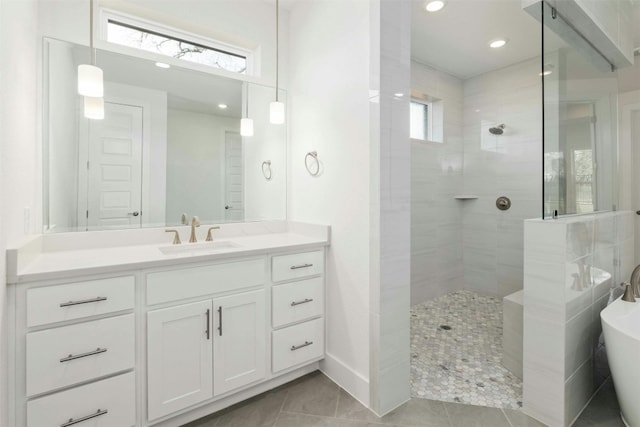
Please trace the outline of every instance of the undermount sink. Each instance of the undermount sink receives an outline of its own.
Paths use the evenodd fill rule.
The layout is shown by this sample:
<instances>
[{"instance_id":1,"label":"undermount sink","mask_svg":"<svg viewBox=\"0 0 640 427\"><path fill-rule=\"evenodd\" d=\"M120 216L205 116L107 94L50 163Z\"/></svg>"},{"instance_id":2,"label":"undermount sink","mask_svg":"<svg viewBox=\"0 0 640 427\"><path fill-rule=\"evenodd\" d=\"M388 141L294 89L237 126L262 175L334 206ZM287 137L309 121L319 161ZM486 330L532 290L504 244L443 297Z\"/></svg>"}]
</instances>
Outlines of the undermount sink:
<instances>
[{"instance_id":1,"label":"undermount sink","mask_svg":"<svg viewBox=\"0 0 640 427\"><path fill-rule=\"evenodd\" d=\"M230 241L214 241L208 242L195 243L186 243L175 245L158 247L159 249L164 255L185 254L194 254L192 255L200 254L213 253L233 249L240 247L237 243Z\"/></svg>"}]
</instances>

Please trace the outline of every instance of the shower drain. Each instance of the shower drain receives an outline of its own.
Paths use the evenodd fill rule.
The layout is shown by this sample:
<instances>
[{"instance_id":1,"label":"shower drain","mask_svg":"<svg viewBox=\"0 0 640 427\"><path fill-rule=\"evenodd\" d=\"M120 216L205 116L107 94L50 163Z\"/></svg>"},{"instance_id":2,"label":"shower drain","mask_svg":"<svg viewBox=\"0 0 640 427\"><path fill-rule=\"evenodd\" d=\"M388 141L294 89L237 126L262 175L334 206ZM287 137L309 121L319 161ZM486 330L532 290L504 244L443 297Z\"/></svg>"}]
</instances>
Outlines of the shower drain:
<instances>
[{"instance_id":1,"label":"shower drain","mask_svg":"<svg viewBox=\"0 0 640 427\"><path fill-rule=\"evenodd\" d=\"M451 330L452 328L448 325L440 325L439 328L445 330Z\"/></svg>"}]
</instances>

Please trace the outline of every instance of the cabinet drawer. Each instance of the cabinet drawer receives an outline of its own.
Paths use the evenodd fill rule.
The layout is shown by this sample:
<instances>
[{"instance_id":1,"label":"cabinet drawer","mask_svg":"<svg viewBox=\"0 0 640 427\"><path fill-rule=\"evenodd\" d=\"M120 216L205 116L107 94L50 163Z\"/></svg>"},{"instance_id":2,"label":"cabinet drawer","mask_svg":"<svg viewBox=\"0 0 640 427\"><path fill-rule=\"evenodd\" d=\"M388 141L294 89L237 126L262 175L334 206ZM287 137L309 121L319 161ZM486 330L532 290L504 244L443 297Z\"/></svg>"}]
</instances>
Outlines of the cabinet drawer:
<instances>
[{"instance_id":1,"label":"cabinet drawer","mask_svg":"<svg viewBox=\"0 0 640 427\"><path fill-rule=\"evenodd\" d=\"M135 410L136 402L134 373L132 372L61 392L48 396L32 400L27 403L27 427L58 427L75 425L79 426L110 427L130 427L135 425Z\"/></svg>"},{"instance_id":2,"label":"cabinet drawer","mask_svg":"<svg viewBox=\"0 0 640 427\"><path fill-rule=\"evenodd\" d=\"M323 311L323 278L313 278L305 280L274 286L272 289L272 323L274 328L288 324L322 315Z\"/></svg>"},{"instance_id":3,"label":"cabinet drawer","mask_svg":"<svg viewBox=\"0 0 640 427\"><path fill-rule=\"evenodd\" d=\"M266 271L264 258L244 261L227 263L152 273L147 275L147 301L149 305L224 292L262 285L265 283Z\"/></svg>"},{"instance_id":4,"label":"cabinet drawer","mask_svg":"<svg viewBox=\"0 0 640 427\"><path fill-rule=\"evenodd\" d=\"M272 281L276 282L301 278L322 274L324 271L324 260L323 251L319 251L307 252L303 253L277 256L274 256L272 260Z\"/></svg>"},{"instance_id":5,"label":"cabinet drawer","mask_svg":"<svg viewBox=\"0 0 640 427\"><path fill-rule=\"evenodd\" d=\"M86 317L134 308L134 288L135 280L132 276L105 279L80 282L69 284L29 289L27 293L27 327L69 320L78 319Z\"/></svg>"},{"instance_id":6,"label":"cabinet drawer","mask_svg":"<svg viewBox=\"0 0 640 427\"><path fill-rule=\"evenodd\" d=\"M324 353L324 319L321 318L272 332L272 368L274 373L322 357Z\"/></svg>"},{"instance_id":7,"label":"cabinet drawer","mask_svg":"<svg viewBox=\"0 0 640 427\"><path fill-rule=\"evenodd\" d=\"M87 322L74 325L26 334L26 393L30 396L88 380L134 367L134 344L135 340L134 315L129 314L123 316Z\"/></svg>"}]
</instances>

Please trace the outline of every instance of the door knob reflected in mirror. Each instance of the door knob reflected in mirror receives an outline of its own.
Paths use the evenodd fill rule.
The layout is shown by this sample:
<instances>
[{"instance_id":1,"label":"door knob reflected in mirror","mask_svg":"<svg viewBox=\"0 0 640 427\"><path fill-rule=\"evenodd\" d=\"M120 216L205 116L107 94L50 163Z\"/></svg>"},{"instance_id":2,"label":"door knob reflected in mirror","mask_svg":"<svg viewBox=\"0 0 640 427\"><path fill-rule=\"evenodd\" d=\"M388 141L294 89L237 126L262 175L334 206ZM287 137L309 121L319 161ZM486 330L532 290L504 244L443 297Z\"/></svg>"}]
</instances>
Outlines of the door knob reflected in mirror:
<instances>
[{"instance_id":1,"label":"door knob reflected in mirror","mask_svg":"<svg viewBox=\"0 0 640 427\"><path fill-rule=\"evenodd\" d=\"M138 211L133 211L135 212L131 212L127 214L127 215L136 217L140 215L140 212Z\"/></svg>"},{"instance_id":2,"label":"door knob reflected in mirror","mask_svg":"<svg viewBox=\"0 0 640 427\"><path fill-rule=\"evenodd\" d=\"M228 210L233 208L233 206L226 205L225 208L225 210Z\"/></svg>"}]
</instances>

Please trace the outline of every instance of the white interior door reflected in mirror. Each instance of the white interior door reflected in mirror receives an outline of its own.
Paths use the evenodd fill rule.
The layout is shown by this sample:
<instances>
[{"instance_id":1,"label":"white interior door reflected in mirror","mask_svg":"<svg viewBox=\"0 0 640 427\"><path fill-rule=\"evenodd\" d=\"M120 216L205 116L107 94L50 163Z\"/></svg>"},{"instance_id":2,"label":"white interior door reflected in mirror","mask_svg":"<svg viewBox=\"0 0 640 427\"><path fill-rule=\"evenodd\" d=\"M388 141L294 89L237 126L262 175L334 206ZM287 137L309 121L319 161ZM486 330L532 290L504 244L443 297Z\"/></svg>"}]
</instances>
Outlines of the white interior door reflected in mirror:
<instances>
[{"instance_id":1,"label":"white interior door reflected in mirror","mask_svg":"<svg viewBox=\"0 0 640 427\"><path fill-rule=\"evenodd\" d=\"M141 207L142 185L142 148L143 116L141 107L105 102L105 119L101 121L88 121L88 133L80 145L86 145L86 172L82 173L82 159L81 164L78 222L88 230L118 228L140 227L142 223Z\"/></svg>"},{"instance_id":2,"label":"white interior door reflected in mirror","mask_svg":"<svg viewBox=\"0 0 640 427\"><path fill-rule=\"evenodd\" d=\"M242 139L238 133L232 132L225 132L225 208L224 217L226 222L240 222L244 220L244 186L243 181L244 174L242 156Z\"/></svg>"}]
</instances>

